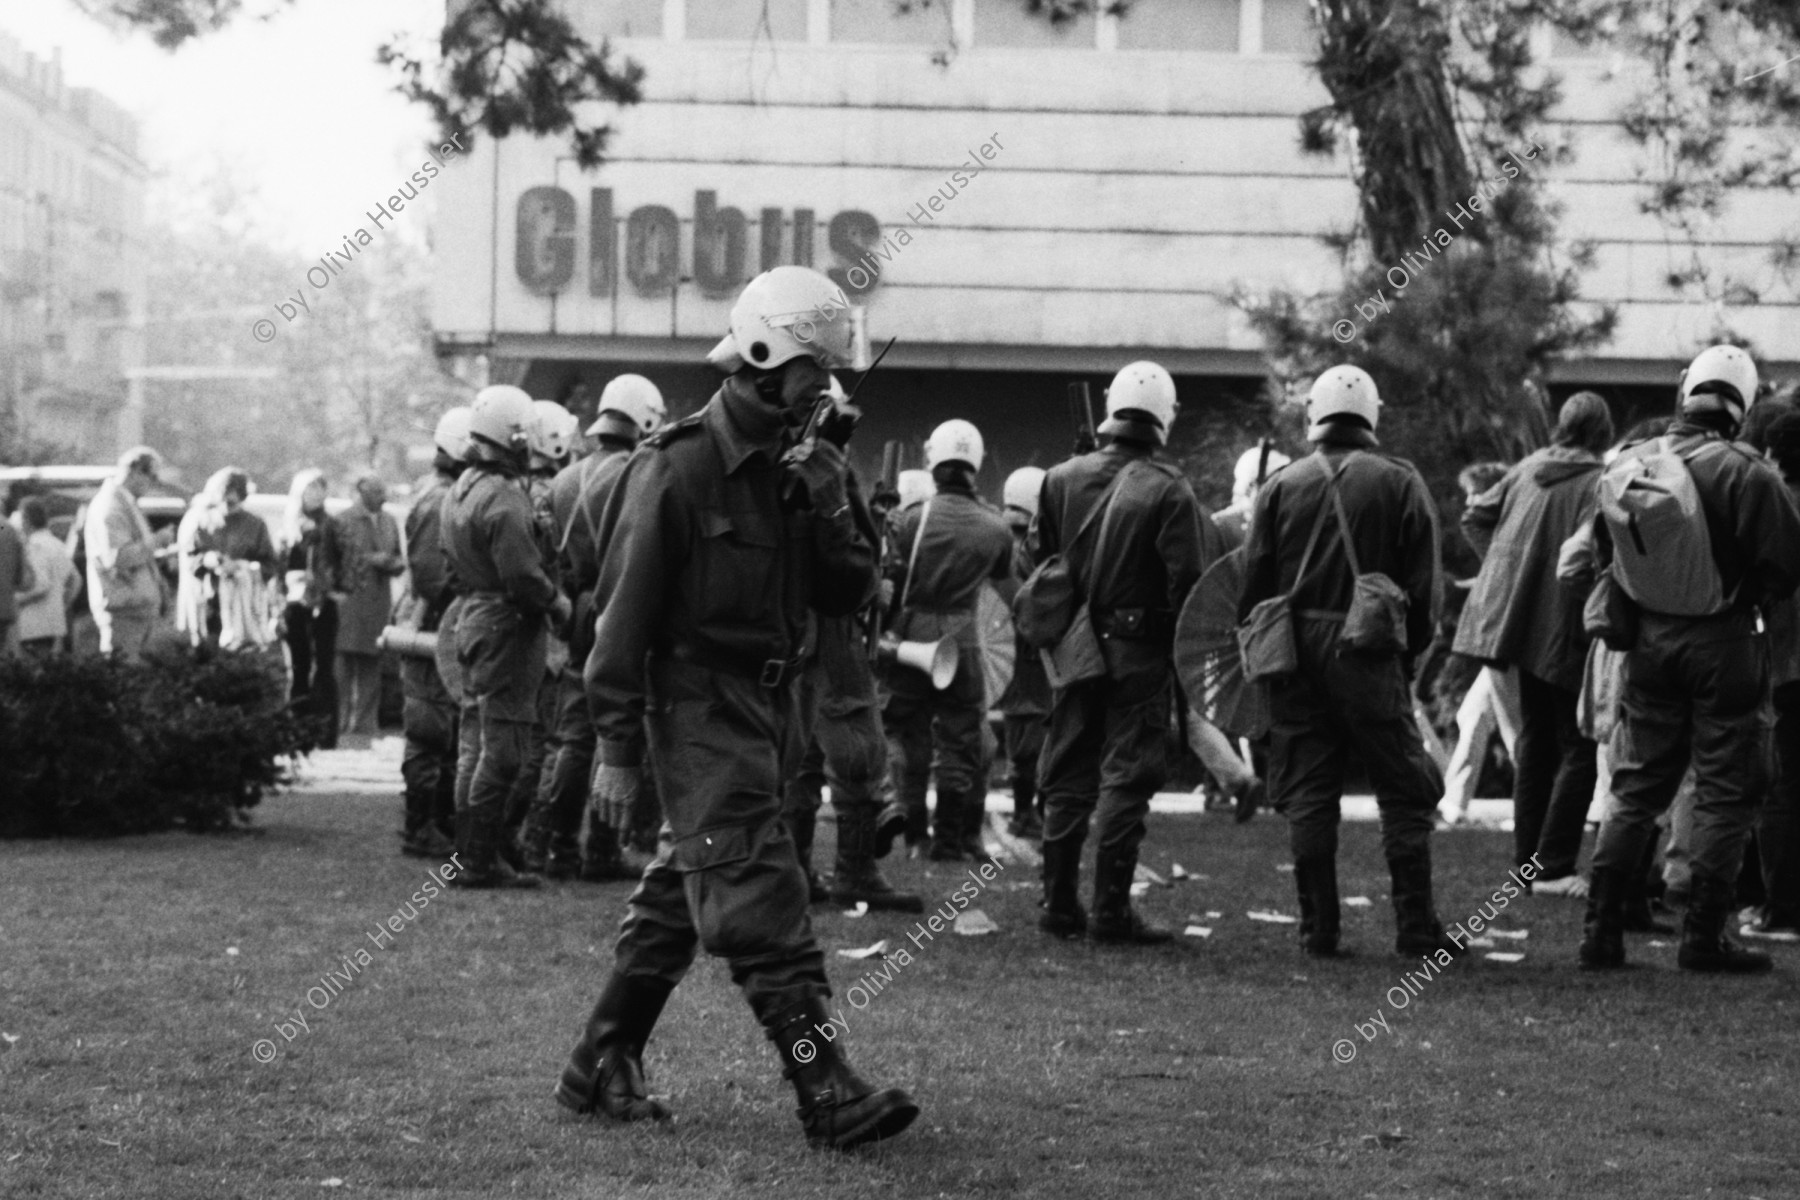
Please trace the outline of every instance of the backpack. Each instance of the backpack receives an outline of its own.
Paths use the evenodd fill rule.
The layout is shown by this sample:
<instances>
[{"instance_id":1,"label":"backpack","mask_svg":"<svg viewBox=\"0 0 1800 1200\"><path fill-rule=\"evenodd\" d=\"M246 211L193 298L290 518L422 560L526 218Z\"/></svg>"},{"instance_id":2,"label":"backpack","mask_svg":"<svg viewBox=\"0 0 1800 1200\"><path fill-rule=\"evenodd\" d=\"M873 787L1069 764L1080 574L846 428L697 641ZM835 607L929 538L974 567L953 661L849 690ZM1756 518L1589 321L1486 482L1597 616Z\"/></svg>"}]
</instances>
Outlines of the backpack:
<instances>
[{"instance_id":1,"label":"backpack","mask_svg":"<svg viewBox=\"0 0 1800 1200\"><path fill-rule=\"evenodd\" d=\"M1673 616L1699 617L1718 613L1728 607L1699 492L1688 464L1710 441L1681 454L1674 449L1674 438L1665 436L1625 452L1605 471L1600 480L1599 506L1613 543L1612 573L1629 598L1648 612Z\"/></svg>"}]
</instances>

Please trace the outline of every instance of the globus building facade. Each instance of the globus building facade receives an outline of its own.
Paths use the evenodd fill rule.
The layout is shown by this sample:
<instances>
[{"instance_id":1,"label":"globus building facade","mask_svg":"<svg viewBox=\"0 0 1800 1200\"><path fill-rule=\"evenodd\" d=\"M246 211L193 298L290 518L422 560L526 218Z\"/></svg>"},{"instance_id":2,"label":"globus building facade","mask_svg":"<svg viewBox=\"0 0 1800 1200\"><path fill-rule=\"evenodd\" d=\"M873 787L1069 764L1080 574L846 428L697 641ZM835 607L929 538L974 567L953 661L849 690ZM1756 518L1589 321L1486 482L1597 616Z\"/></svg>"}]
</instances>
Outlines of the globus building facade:
<instances>
[{"instance_id":1,"label":"globus building facade","mask_svg":"<svg viewBox=\"0 0 1800 1200\"><path fill-rule=\"evenodd\" d=\"M1238 287L1326 291L1341 275L1321 236L1351 224L1356 197L1343 160L1301 154L1296 117L1328 100L1311 68L1307 0L1135 0L1124 17L1087 15L1054 27L1019 0L940 0L901 8L890 0L568 0L566 10L584 34L645 65L644 102L611 115L617 131L601 169L581 172L560 139L479 139L438 197L434 318L440 354L466 365L485 354L492 376L584 409L611 375L634 369L658 381L679 413L698 407L717 383L701 356L724 332L732 296L757 270L792 261L826 269L862 309L871 343L899 340L866 389L865 455L889 437L916 443L942 418L966 416L989 435L988 490L1014 465L1057 461L1070 444L1065 384L1081 378L1100 386L1126 361L1152 357L1176 374L1187 413L1255 393L1266 373L1257 337L1229 298ZM1624 95L1618 64L1545 41L1567 97L1548 133L1572 144L1568 166L1533 160L1566 208L1563 236L1597 243L1583 297L1621 305L1618 335L1594 357L1558 366L1559 383L1600 385L1622 398L1666 385L1711 330L1715 312L1669 292L1666 280L1688 251L1638 208L1637 153L1615 123ZM1748 191L1731 197L1729 234L1704 249L1717 264L1766 278L1770 243L1794 221L1789 193ZM1786 280L1769 278L1758 306L1732 312L1734 323L1778 358L1794 358L1800 305Z\"/></svg>"}]
</instances>

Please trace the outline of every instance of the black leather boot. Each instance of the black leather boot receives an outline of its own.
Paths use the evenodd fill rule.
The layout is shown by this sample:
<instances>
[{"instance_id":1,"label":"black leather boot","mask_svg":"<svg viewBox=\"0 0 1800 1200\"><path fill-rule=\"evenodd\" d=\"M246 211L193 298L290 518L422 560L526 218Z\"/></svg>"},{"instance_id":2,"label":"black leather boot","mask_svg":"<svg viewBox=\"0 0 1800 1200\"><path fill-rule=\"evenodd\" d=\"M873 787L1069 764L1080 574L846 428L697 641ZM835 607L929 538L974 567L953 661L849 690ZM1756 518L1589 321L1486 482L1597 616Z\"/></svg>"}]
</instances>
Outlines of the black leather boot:
<instances>
[{"instance_id":1,"label":"black leather boot","mask_svg":"<svg viewBox=\"0 0 1800 1200\"><path fill-rule=\"evenodd\" d=\"M1016 781L1014 785L1014 814L1009 823L1009 832L1015 837L1040 842L1043 835L1043 826L1036 804L1036 786L1034 781Z\"/></svg>"},{"instance_id":2,"label":"black leather boot","mask_svg":"<svg viewBox=\"0 0 1800 1200\"><path fill-rule=\"evenodd\" d=\"M519 834L518 845L520 864L524 869L537 873L543 873L546 868L551 837L550 824L550 805L541 801L534 801L527 813Z\"/></svg>"},{"instance_id":3,"label":"black leather boot","mask_svg":"<svg viewBox=\"0 0 1800 1200\"><path fill-rule=\"evenodd\" d=\"M1578 951L1580 967L1590 970L1622 969L1626 964L1624 938L1630 880L1616 868L1593 868L1590 873L1588 903L1584 921L1584 935Z\"/></svg>"},{"instance_id":4,"label":"black leather boot","mask_svg":"<svg viewBox=\"0 0 1800 1200\"><path fill-rule=\"evenodd\" d=\"M961 794L962 804L961 848L968 858L978 864L995 862L986 850L982 834L985 827L987 790L984 785L979 785Z\"/></svg>"},{"instance_id":5,"label":"black leather boot","mask_svg":"<svg viewBox=\"0 0 1800 1200\"><path fill-rule=\"evenodd\" d=\"M884 877L876 864L873 850L876 838L876 810L871 804L845 805L837 810L838 831L836 864L829 891L832 903L849 906L864 901L871 910L922 913L925 906L920 896L895 889Z\"/></svg>"},{"instance_id":6,"label":"black leather boot","mask_svg":"<svg viewBox=\"0 0 1800 1200\"><path fill-rule=\"evenodd\" d=\"M1042 931L1064 938L1081 937L1087 930L1087 914L1078 901L1082 842L1073 838L1056 841L1046 840L1043 845L1044 911L1039 920L1039 927Z\"/></svg>"},{"instance_id":7,"label":"black leather boot","mask_svg":"<svg viewBox=\"0 0 1800 1200\"><path fill-rule=\"evenodd\" d=\"M546 878L553 880L575 879L580 873L582 864L580 843L576 835L552 834L549 840L545 857L544 874Z\"/></svg>"},{"instance_id":8,"label":"black leather boot","mask_svg":"<svg viewBox=\"0 0 1800 1200\"><path fill-rule=\"evenodd\" d=\"M1136 870L1136 855L1102 850L1096 854L1094 918L1089 931L1090 939L1099 943L1145 945L1166 943L1175 936L1170 929L1148 923L1134 910L1130 902L1130 887Z\"/></svg>"},{"instance_id":9,"label":"black leather boot","mask_svg":"<svg viewBox=\"0 0 1800 1200\"><path fill-rule=\"evenodd\" d=\"M1466 950L1446 934L1435 911L1429 849L1389 858L1392 900L1396 921L1396 952L1403 957L1434 956L1444 950L1454 958L1463 956Z\"/></svg>"},{"instance_id":10,"label":"black leather boot","mask_svg":"<svg viewBox=\"0 0 1800 1200\"><path fill-rule=\"evenodd\" d=\"M875 824L875 837L873 845L873 857L878 860L889 854L895 841L902 838L906 832L908 820L905 804L894 797L881 806Z\"/></svg>"},{"instance_id":11,"label":"black leather boot","mask_svg":"<svg viewBox=\"0 0 1800 1200\"><path fill-rule=\"evenodd\" d=\"M835 1042L824 1037L821 1031L830 1026L823 998L812 998L781 1011L768 1023L767 1032L782 1058L784 1078L793 1081L799 1102L798 1114L810 1146L842 1150L899 1135L919 1114L919 1107L902 1088L877 1089L860 1078L844 1060Z\"/></svg>"},{"instance_id":12,"label":"black leather boot","mask_svg":"<svg viewBox=\"0 0 1800 1200\"><path fill-rule=\"evenodd\" d=\"M663 979L615 974L610 977L590 1017L582 1038L572 1052L554 1094L558 1102L579 1113L599 1112L618 1121L669 1120L668 1108L648 1097L642 1066L643 1049L674 986Z\"/></svg>"},{"instance_id":13,"label":"black leather boot","mask_svg":"<svg viewBox=\"0 0 1800 1200\"><path fill-rule=\"evenodd\" d=\"M1324 958L1351 958L1350 952L1340 947L1341 915L1337 876L1334 858L1297 858L1294 872L1301 913L1299 932L1304 953L1310 956Z\"/></svg>"},{"instance_id":14,"label":"black leather boot","mask_svg":"<svg viewBox=\"0 0 1800 1200\"><path fill-rule=\"evenodd\" d=\"M526 889L539 887L541 880L537 875L519 871L500 854L504 828L504 815L498 804L469 808L458 817L467 821L465 851L468 861L463 872L450 879L450 885L470 889Z\"/></svg>"},{"instance_id":15,"label":"black leather boot","mask_svg":"<svg viewBox=\"0 0 1800 1200\"><path fill-rule=\"evenodd\" d=\"M933 861L968 861L964 831L966 795L961 792L940 788L937 793L929 858Z\"/></svg>"},{"instance_id":16,"label":"black leather boot","mask_svg":"<svg viewBox=\"0 0 1800 1200\"><path fill-rule=\"evenodd\" d=\"M1708 973L1753 974L1773 970L1773 961L1769 955L1740 947L1724 934L1725 926L1735 908L1734 887L1714 876L1695 869L1691 876L1689 905L1683 917L1682 935L1678 953L1678 966L1685 970Z\"/></svg>"}]
</instances>

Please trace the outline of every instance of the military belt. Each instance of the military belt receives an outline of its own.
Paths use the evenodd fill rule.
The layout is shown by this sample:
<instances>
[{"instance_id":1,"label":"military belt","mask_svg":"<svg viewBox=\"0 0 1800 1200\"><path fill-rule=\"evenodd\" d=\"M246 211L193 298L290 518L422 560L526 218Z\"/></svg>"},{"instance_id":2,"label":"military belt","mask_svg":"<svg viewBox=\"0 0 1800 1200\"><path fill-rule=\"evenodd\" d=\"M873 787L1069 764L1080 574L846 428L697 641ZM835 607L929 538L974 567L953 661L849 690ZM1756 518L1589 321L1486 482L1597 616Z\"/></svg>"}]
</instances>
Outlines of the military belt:
<instances>
[{"instance_id":1,"label":"military belt","mask_svg":"<svg viewBox=\"0 0 1800 1200\"><path fill-rule=\"evenodd\" d=\"M763 659L713 646L697 646L687 643L676 643L670 647L667 656L676 661L755 680L761 686L771 690L781 688L798 676L808 659L804 657Z\"/></svg>"}]
</instances>

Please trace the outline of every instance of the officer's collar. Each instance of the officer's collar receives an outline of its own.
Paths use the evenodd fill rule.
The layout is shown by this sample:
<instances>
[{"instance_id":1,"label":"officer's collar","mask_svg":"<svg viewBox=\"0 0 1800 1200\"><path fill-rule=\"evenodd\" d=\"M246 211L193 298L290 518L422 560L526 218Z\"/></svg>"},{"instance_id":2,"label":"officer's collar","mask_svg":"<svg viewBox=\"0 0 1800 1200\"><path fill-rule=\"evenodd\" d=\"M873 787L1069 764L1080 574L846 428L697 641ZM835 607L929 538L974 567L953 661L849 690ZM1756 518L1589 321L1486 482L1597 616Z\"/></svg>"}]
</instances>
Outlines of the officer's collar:
<instances>
[{"instance_id":1,"label":"officer's collar","mask_svg":"<svg viewBox=\"0 0 1800 1200\"><path fill-rule=\"evenodd\" d=\"M1327 421L1322 424L1317 433L1310 435L1309 440L1322 449L1374 449L1380 445L1374 431L1352 421Z\"/></svg>"},{"instance_id":2,"label":"officer's collar","mask_svg":"<svg viewBox=\"0 0 1800 1200\"><path fill-rule=\"evenodd\" d=\"M757 395L753 385L741 374L726 379L707 408L706 422L716 437L727 475L733 474L754 456L761 454L767 464L777 462L783 450L786 425L780 414Z\"/></svg>"}]
</instances>

